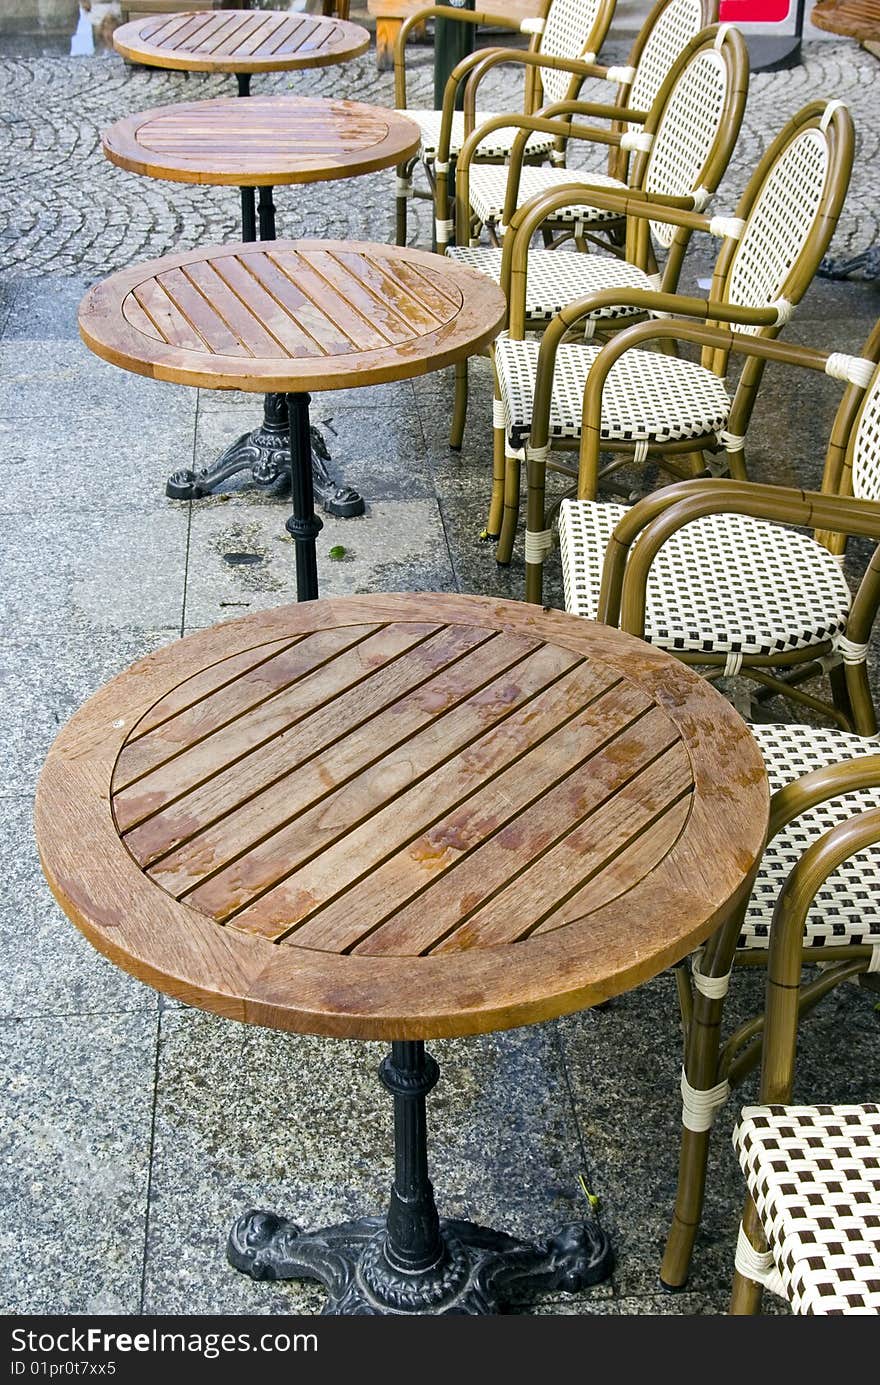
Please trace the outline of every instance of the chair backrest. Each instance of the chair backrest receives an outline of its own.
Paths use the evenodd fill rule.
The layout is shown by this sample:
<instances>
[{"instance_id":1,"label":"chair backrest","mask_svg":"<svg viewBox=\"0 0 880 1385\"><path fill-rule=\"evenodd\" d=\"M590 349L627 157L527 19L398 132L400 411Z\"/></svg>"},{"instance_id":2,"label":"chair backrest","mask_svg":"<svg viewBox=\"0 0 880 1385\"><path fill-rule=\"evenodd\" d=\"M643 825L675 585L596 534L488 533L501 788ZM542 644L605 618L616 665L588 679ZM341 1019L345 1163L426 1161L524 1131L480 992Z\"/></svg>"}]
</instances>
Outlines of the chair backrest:
<instances>
[{"instance_id":1,"label":"chair backrest","mask_svg":"<svg viewBox=\"0 0 880 1385\"><path fill-rule=\"evenodd\" d=\"M701 31L685 45L662 83L642 134L650 139L650 147L636 156L629 185L653 194L682 197L693 194L701 209L716 189L728 165L740 131L749 85L749 60L745 41L738 30L728 25L713 25ZM685 247L690 233L671 224L654 222L650 227L656 242L667 249L677 239Z\"/></svg>"},{"instance_id":2,"label":"chair backrest","mask_svg":"<svg viewBox=\"0 0 880 1385\"><path fill-rule=\"evenodd\" d=\"M851 440L849 461L852 470L851 477L852 492L856 497L873 501L880 501L880 366L877 366L862 402Z\"/></svg>"},{"instance_id":3,"label":"chair backrest","mask_svg":"<svg viewBox=\"0 0 880 1385\"><path fill-rule=\"evenodd\" d=\"M787 318L788 310L803 297L831 240L846 193L852 168L854 133L849 111L841 102L814 102L804 107L787 124L765 154L745 189L735 214L744 224L738 238L726 237L716 263L711 297L729 304L758 308L779 305L779 322L773 327L742 326L736 329L751 334L776 335Z\"/></svg>"},{"instance_id":4,"label":"chair backrest","mask_svg":"<svg viewBox=\"0 0 880 1385\"><path fill-rule=\"evenodd\" d=\"M631 82L623 83L618 96L619 102L634 110L650 111L663 83L678 56L696 34L717 20L718 0L658 0L650 12L637 36L629 57L629 66L635 70Z\"/></svg>"},{"instance_id":5,"label":"chair backrest","mask_svg":"<svg viewBox=\"0 0 880 1385\"><path fill-rule=\"evenodd\" d=\"M595 62L613 17L616 0L551 0L544 13L543 30L535 47L542 55L572 60L579 59L589 62ZM584 79L563 70L542 69L540 75L543 92L543 104L576 98Z\"/></svg>"}]
</instances>

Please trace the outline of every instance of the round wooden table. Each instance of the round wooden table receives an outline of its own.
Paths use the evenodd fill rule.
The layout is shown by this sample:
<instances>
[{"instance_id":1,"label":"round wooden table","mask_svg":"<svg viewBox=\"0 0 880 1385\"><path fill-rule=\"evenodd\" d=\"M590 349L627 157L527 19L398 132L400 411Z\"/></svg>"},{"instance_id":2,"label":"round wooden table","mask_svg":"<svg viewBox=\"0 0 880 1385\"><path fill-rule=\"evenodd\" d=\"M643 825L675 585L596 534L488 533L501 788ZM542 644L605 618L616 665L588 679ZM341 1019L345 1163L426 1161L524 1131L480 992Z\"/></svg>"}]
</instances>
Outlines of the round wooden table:
<instances>
[{"instance_id":1,"label":"round wooden table","mask_svg":"<svg viewBox=\"0 0 880 1385\"><path fill-rule=\"evenodd\" d=\"M129 116L102 133L102 146L106 157L119 166L146 176L193 183L241 186L243 240L255 241L257 220L255 189L259 188L259 239L274 240L276 233L272 187L277 184L300 184L358 176L398 164L417 151L422 136L414 121L395 111L356 102L315 98L251 97L247 101L231 98L173 105ZM209 494L238 472L249 471L256 484L273 491L286 473L290 443L286 401L275 393L265 397L263 425L240 436L195 482L192 471L175 472L167 482L166 493L174 499L190 499ZM350 487L340 487L327 470L328 455L322 437L315 435L313 484L326 512L347 518L365 512L363 498Z\"/></svg>"},{"instance_id":2,"label":"round wooden table","mask_svg":"<svg viewBox=\"0 0 880 1385\"><path fill-rule=\"evenodd\" d=\"M750 889L768 825L768 789L762 758L746 724L713 688L673 657L616 630L559 612L487 598L431 594L359 597L283 607L199 632L148 656L92 697L59 734L40 776L34 820L43 868L58 902L98 949L124 969L168 994L226 1017L282 1030L392 1042L379 1076L394 1097L396 1175L387 1219L367 1218L307 1235L273 1212L248 1212L233 1226L228 1251L232 1264L258 1278L312 1276L327 1285L331 1313L493 1312L509 1288L577 1288L607 1273L609 1246L595 1222L576 1223L539 1246L463 1222L439 1222L427 1172L425 1097L439 1074L423 1043L431 1036L470 1035L544 1020L605 1001L681 960L721 925Z\"/></svg>"},{"instance_id":3,"label":"round wooden table","mask_svg":"<svg viewBox=\"0 0 880 1385\"><path fill-rule=\"evenodd\" d=\"M131 62L172 69L218 73L234 73L238 78L240 95L248 95L253 73L303 69L339 63L363 54L370 46L370 33L363 27L343 20L286 11L224 10L220 11L143 16L115 29L112 42L117 51Z\"/></svg>"},{"instance_id":4,"label":"round wooden table","mask_svg":"<svg viewBox=\"0 0 880 1385\"><path fill-rule=\"evenodd\" d=\"M322 526L314 511L309 391L342 389L414 377L446 366L484 349L500 331L507 311L502 290L487 277L430 252L381 244L323 240L277 241L214 246L168 256L126 269L91 287L79 307L79 328L84 341L98 356L135 373L202 388L267 392L283 400L290 425L286 464L290 466L293 512L286 525L296 543L297 598L312 601L318 594L315 539ZM201 494L218 482L218 464L201 472L183 471L170 478L179 491ZM240 467L237 459L231 459L226 474Z\"/></svg>"}]
</instances>

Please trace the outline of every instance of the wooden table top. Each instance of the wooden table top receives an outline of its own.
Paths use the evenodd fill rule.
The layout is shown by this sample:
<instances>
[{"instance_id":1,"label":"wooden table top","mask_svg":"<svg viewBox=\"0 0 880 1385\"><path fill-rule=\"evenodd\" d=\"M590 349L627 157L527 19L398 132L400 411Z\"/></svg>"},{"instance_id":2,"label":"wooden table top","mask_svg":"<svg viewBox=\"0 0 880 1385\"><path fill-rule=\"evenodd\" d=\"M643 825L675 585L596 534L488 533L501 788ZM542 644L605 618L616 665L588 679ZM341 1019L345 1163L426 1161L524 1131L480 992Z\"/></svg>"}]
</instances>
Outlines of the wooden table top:
<instances>
[{"instance_id":1,"label":"wooden table top","mask_svg":"<svg viewBox=\"0 0 880 1385\"><path fill-rule=\"evenodd\" d=\"M419 126L408 117L393 110L352 101L319 98L256 95L246 98L230 97L168 105L128 116L102 132L102 151L111 162L131 172L165 180L199 184L253 186L309 183L357 176L393 166L417 152L420 142Z\"/></svg>"},{"instance_id":2,"label":"wooden table top","mask_svg":"<svg viewBox=\"0 0 880 1385\"><path fill-rule=\"evenodd\" d=\"M346 61L368 50L371 34L361 26L341 20L285 11L226 10L145 16L118 27L113 34L113 45L122 56L138 63L192 71L250 73L315 67Z\"/></svg>"},{"instance_id":3,"label":"wooden table top","mask_svg":"<svg viewBox=\"0 0 880 1385\"><path fill-rule=\"evenodd\" d=\"M290 392L344 388L406 378L436 370L483 349L500 332L506 312L503 291L485 276L430 252L381 244L321 240L293 241L276 240L207 247L136 265L92 286L79 307L79 328L84 341L98 356L138 374L199 387Z\"/></svg>"},{"instance_id":4,"label":"wooden table top","mask_svg":"<svg viewBox=\"0 0 880 1385\"><path fill-rule=\"evenodd\" d=\"M411 1039L482 1032L545 1019L595 1004L658 973L702 943L749 888L768 825L768 788L761 755L745 723L711 686L670 655L609 627L521 603L434 593L366 596L286 606L196 633L143 659L93 696L60 732L41 773L34 820L43 868L59 903L101 952L148 983L201 1008L268 1027L349 1037Z\"/></svg>"}]
</instances>

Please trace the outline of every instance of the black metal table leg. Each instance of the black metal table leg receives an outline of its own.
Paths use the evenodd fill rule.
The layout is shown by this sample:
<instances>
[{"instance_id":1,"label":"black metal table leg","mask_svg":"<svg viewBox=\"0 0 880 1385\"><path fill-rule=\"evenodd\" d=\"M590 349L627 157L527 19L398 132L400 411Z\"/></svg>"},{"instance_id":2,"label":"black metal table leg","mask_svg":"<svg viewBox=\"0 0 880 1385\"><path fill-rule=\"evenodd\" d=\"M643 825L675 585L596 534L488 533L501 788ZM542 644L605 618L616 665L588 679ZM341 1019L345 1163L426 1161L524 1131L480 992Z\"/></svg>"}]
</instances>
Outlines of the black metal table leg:
<instances>
[{"instance_id":1,"label":"black metal table leg","mask_svg":"<svg viewBox=\"0 0 880 1385\"><path fill-rule=\"evenodd\" d=\"M236 1221L229 1236L227 1255L231 1265L257 1279L315 1278L327 1289L326 1315L458 1314L483 1315L498 1313L503 1303L524 1302L539 1291L579 1290L608 1276L613 1261L605 1233L593 1222L572 1222L542 1244L531 1243L469 1222L439 1218L428 1173L425 1097L438 1080L439 1068L420 1041L394 1042L379 1069L380 1080L394 1097L395 1177L386 1218L363 1218L305 1234L295 1223L268 1211L250 1211Z\"/></svg>"},{"instance_id":2,"label":"black metal table leg","mask_svg":"<svg viewBox=\"0 0 880 1385\"><path fill-rule=\"evenodd\" d=\"M295 542L297 601L318 599L316 551L315 541L323 523L314 511L314 502L309 414L310 395L302 393L285 395L272 397L285 400L288 414L291 486L293 513L286 522L286 527Z\"/></svg>"}]
</instances>

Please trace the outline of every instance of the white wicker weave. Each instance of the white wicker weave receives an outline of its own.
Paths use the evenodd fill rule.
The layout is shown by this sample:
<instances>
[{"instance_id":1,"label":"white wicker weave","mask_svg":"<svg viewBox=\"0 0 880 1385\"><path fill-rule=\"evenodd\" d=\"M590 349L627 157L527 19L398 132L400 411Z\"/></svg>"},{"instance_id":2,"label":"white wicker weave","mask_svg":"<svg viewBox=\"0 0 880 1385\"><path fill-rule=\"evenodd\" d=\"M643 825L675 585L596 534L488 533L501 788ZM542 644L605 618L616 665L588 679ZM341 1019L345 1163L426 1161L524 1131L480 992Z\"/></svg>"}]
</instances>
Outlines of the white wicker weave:
<instances>
[{"instance_id":1,"label":"white wicker weave","mask_svg":"<svg viewBox=\"0 0 880 1385\"><path fill-rule=\"evenodd\" d=\"M742 951L767 951L771 922L782 885L808 846L821 836L856 813L880 807L880 788L844 794L809 809L777 833L765 850L737 946ZM872 846L850 857L820 886L807 916L804 943L806 950L845 945L880 946L880 847ZM753 725L751 729L763 755L772 792L816 769L880 751L880 738L855 735L836 728L816 728L798 724Z\"/></svg>"},{"instance_id":2,"label":"white wicker weave","mask_svg":"<svg viewBox=\"0 0 880 1385\"><path fill-rule=\"evenodd\" d=\"M703 168L717 136L727 94L728 71L720 52L715 48L701 51L687 64L669 97L654 133L643 184L646 192L675 196L685 196L697 188ZM674 226L655 222L650 225L655 239L663 246L671 245L676 230Z\"/></svg>"},{"instance_id":3,"label":"white wicker weave","mask_svg":"<svg viewBox=\"0 0 880 1385\"><path fill-rule=\"evenodd\" d=\"M653 561L647 588L645 639L675 652L773 656L838 638L845 630L852 597L836 559L812 537L782 525L735 514L721 514L695 520L671 536ZM564 500L560 509L559 530L567 611L595 619L605 550L614 528L626 512L626 506L602 502Z\"/></svg>"},{"instance_id":4,"label":"white wicker weave","mask_svg":"<svg viewBox=\"0 0 880 1385\"><path fill-rule=\"evenodd\" d=\"M728 275L724 301L741 306L764 307L777 301L815 223L829 167L829 152L826 133L811 127L794 139L775 164L749 216ZM743 325L736 330L755 335L765 329Z\"/></svg>"},{"instance_id":5,"label":"white wicker weave","mask_svg":"<svg viewBox=\"0 0 880 1385\"><path fill-rule=\"evenodd\" d=\"M701 0L671 0L659 16L644 44L627 100L630 110L649 111L669 71L679 54L703 26Z\"/></svg>"},{"instance_id":6,"label":"white wicker weave","mask_svg":"<svg viewBox=\"0 0 880 1385\"><path fill-rule=\"evenodd\" d=\"M509 169L505 166L472 165L469 172L469 194L472 211L483 224L491 222L497 226L502 221ZM619 179L592 171L588 174L560 168L534 167L525 166L521 169L517 207L539 193L576 182L580 184L625 191L627 185ZM565 224L573 224L579 221L594 224L618 219L618 213L600 210L587 204L577 203L554 213L554 221Z\"/></svg>"},{"instance_id":7,"label":"white wicker weave","mask_svg":"<svg viewBox=\"0 0 880 1385\"><path fill-rule=\"evenodd\" d=\"M627 261L569 252L561 248L555 251L536 249L529 252L526 294L526 316L533 321L548 320L571 301L601 290L625 288L648 290L657 289L655 279ZM447 255L499 282L501 277L502 250L487 246L469 247L447 247ZM614 306L600 309L591 315L593 319L627 317L638 313L637 309Z\"/></svg>"},{"instance_id":8,"label":"white wicker weave","mask_svg":"<svg viewBox=\"0 0 880 1385\"><path fill-rule=\"evenodd\" d=\"M869 500L880 500L880 370L866 392L857 426L853 454L853 471L852 480L854 495Z\"/></svg>"},{"instance_id":9,"label":"white wicker weave","mask_svg":"<svg viewBox=\"0 0 880 1385\"><path fill-rule=\"evenodd\" d=\"M611 368L603 394L602 439L610 441L661 442L712 437L724 427L731 404L723 381L709 370L689 361L647 351L630 350ZM511 445L521 447L530 432L539 344L533 340L513 340L502 336L495 344L495 363ZM557 352L550 416L550 438L575 438L580 437L585 381L600 348L563 344Z\"/></svg>"},{"instance_id":10,"label":"white wicker weave","mask_svg":"<svg viewBox=\"0 0 880 1385\"><path fill-rule=\"evenodd\" d=\"M440 137L442 112L438 111L407 109L399 112L419 124L422 136L421 157L428 161L435 161ZM491 132L481 144L479 153L483 157L504 158L509 155L514 139L521 131L516 127L505 127ZM450 157L457 157L464 142L464 113L456 111L453 115L450 148ZM553 146L553 137L536 132L529 137L526 151L530 155L548 152ZM495 113L480 112L477 118L479 124L495 118Z\"/></svg>"},{"instance_id":11,"label":"white wicker weave","mask_svg":"<svg viewBox=\"0 0 880 1385\"><path fill-rule=\"evenodd\" d=\"M768 1243L776 1273L769 1284L788 1299L796 1315L880 1314L880 1104L856 1106L756 1106L744 1108L732 1138Z\"/></svg>"},{"instance_id":12,"label":"white wicker weave","mask_svg":"<svg viewBox=\"0 0 880 1385\"><path fill-rule=\"evenodd\" d=\"M590 54L589 47L599 7L598 0L553 0L547 15L539 50L544 55L574 60L595 61L596 53ZM544 105L566 99L573 77L571 73L549 69L539 69L543 89Z\"/></svg>"}]
</instances>

